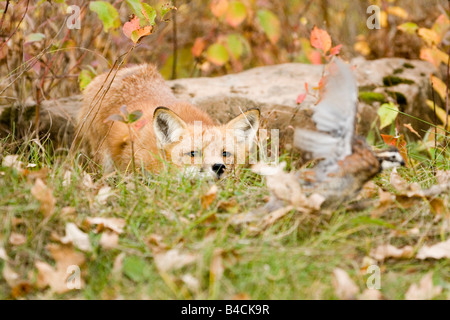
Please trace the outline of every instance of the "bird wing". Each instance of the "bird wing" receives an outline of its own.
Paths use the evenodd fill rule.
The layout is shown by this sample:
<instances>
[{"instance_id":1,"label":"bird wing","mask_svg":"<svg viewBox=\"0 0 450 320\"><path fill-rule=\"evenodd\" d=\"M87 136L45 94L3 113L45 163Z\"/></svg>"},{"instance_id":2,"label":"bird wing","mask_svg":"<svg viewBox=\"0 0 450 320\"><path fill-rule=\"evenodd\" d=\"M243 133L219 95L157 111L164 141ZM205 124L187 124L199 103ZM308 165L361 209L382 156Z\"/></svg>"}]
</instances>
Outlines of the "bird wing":
<instances>
[{"instance_id":1,"label":"bird wing","mask_svg":"<svg viewBox=\"0 0 450 320\"><path fill-rule=\"evenodd\" d=\"M315 106L312 118L316 125L317 131L297 129L294 136L294 142L295 146L301 149L312 153L314 158L325 158L316 168L316 173L320 173L319 180L323 180L329 173L337 171L339 167L337 162L352 154L352 144L355 128L355 120L357 109L357 96L358 92L356 80L349 66L337 57L330 65L328 77L326 77L322 96L320 102Z\"/></svg>"}]
</instances>

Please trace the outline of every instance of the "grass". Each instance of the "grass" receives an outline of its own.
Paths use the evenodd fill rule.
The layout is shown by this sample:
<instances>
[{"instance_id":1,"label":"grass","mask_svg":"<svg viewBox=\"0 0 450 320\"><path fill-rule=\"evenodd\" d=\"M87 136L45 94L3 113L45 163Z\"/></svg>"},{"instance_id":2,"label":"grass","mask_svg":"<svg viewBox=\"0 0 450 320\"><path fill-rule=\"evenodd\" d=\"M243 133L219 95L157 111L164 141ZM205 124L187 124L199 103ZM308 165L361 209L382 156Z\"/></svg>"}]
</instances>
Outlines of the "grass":
<instances>
[{"instance_id":1,"label":"grass","mask_svg":"<svg viewBox=\"0 0 450 320\"><path fill-rule=\"evenodd\" d=\"M377 245L389 243L397 246L412 245L416 251L423 245L447 240L449 231L444 218L438 221L425 200L408 209L393 207L377 218L371 218L372 205L362 210L353 211L342 207L331 214L315 214L307 215L291 212L257 235L248 228L233 225L233 219L237 214L250 211L264 205L268 195L264 179L247 169L239 169L233 176L217 183L218 189L216 199L207 206L202 206L201 199L210 188L211 182L182 179L168 172L157 175L140 176L136 187L131 177L115 174L98 178L93 189L83 185L83 171L76 165L70 163L64 153L56 155L32 142L16 152L24 163L36 163L37 167L24 174L10 167L0 167L0 247L4 248L10 259L8 263L0 258L0 275L7 265L30 285L24 292L15 293L4 278L0 276L0 299L22 298L141 299L222 299L244 298L259 299L337 299L332 283L332 272L337 267L345 269L362 291L369 275L364 272L363 261ZM37 277L36 260L55 265L47 247L48 243L59 243L54 235L64 236L67 222L73 222L88 235L93 250L85 254L86 262L81 268L85 287L62 294L56 294L36 286ZM390 259L378 263L381 269L381 292L385 299L403 299L410 285L418 282L428 272L433 271L435 284L441 285L445 290L436 298L447 299L450 293L450 263L448 259L420 261L415 259L397 260ZM101 234L84 223L85 219L92 216L121 218L126 220L126 226L115 249L104 249L100 243ZM41 176L46 184L52 188L56 203L55 213L46 219L40 211L40 204L30 192L34 184L33 173ZM155 266L155 254L170 249L177 249L183 253L195 255L195 262L174 270L164 271ZM401 175L410 182L419 181L424 188L434 183L430 159L419 162L413 167L400 170ZM111 186L112 194L103 205L95 197L101 186ZM12 232L26 236L25 244L14 245L8 241ZM373 181L386 190L390 190L388 172ZM68 170L72 172L71 182L64 186L65 174ZM448 156L440 168L449 170ZM416 227L421 231L415 235L407 232ZM67 214L67 207L74 208L75 213ZM195 279L197 285L190 285L187 279ZM423 159L424 155L417 152L417 159ZM47 174L41 168L49 168Z\"/></svg>"}]
</instances>

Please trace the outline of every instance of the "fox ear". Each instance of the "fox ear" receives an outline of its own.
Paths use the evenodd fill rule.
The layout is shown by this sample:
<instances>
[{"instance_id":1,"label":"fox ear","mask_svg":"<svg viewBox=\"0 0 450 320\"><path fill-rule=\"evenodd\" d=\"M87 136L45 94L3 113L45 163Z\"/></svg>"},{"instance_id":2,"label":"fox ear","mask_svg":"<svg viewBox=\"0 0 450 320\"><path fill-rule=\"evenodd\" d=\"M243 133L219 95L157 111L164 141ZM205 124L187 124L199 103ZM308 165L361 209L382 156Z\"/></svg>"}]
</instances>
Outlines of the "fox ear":
<instances>
[{"instance_id":1,"label":"fox ear","mask_svg":"<svg viewBox=\"0 0 450 320\"><path fill-rule=\"evenodd\" d=\"M154 131L160 145L161 146L177 142L184 132L187 127L186 123L177 115L172 111L165 107L159 107L155 109L153 116L153 123Z\"/></svg>"},{"instance_id":2,"label":"fox ear","mask_svg":"<svg viewBox=\"0 0 450 320\"><path fill-rule=\"evenodd\" d=\"M259 109L251 109L246 111L230 121L226 125L226 130L233 130L235 135L240 142L247 140L251 144L253 141L259 128L260 117L260 113Z\"/></svg>"}]
</instances>

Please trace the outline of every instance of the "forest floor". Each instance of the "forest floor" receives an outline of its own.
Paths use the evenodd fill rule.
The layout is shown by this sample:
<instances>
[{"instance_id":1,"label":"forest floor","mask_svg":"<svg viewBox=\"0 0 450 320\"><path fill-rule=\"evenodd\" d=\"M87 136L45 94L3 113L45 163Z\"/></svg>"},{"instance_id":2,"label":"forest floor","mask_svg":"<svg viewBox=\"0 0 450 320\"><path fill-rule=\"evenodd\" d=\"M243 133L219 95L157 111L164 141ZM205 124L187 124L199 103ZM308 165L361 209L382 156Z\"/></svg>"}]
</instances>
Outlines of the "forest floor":
<instances>
[{"instance_id":1,"label":"forest floor","mask_svg":"<svg viewBox=\"0 0 450 320\"><path fill-rule=\"evenodd\" d=\"M188 180L167 172L156 175L123 176L116 173L99 178L84 172L64 155L52 155L32 142L17 152L18 158L10 157L3 151L3 164L0 168L0 292L0 299L22 298L125 299L329 299L366 297L392 299L418 296L423 298L450 299L450 259L417 259L417 253L425 247L447 241L450 229L449 222L448 194L442 194L433 199L399 196L390 183L391 173L387 172L376 178L364 191L360 200L366 203L364 207L348 204L331 213L304 214L292 211L262 228L239 222L239 217L264 205L269 197L264 178L246 169L239 169L230 177L218 182ZM410 151L414 165L399 170L400 176L408 183L418 182L424 189L436 183L431 162ZM379 267L380 291L363 294L372 275L370 265ZM374 251L378 246L391 244L400 251L391 255ZM450 161L440 163L440 170L450 170ZM338 267L349 275L351 283L338 271ZM290 164L290 154L281 158ZM69 276L69 288L65 281Z\"/></svg>"}]
</instances>

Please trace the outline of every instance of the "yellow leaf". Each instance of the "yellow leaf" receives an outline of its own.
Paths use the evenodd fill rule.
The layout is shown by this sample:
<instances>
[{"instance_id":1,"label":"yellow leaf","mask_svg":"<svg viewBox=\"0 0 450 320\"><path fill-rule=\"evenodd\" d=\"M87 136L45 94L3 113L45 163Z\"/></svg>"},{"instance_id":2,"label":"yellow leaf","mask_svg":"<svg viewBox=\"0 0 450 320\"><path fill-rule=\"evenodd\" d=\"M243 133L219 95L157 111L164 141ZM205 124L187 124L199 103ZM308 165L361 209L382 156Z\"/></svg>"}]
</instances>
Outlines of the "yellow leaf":
<instances>
[{"instance_id":1,"label":"yellow leaf","mask_svg":"<svg viewBox=\"0 0 450 320\"><path fill-rule=\"evenodd\" d=\"M420 59L427 61L431 63L438 68L441 63L447 64L448 62L449 56L444 52L438 49L435 46L431 48L422 48L420 52Z\"/></svg>"},{"instance_id":2,"label":"yellow leaf","mask_svg":"<svg viewBox=\"0 0 450 320\"><path fill-rule=\"evenodd\" d=\"M399 17L403 19L407 19L408 17L408 13L402 8L398 6L392 6L387 8L387 13L391 15L393 15Z\"/></svg>"},{"instance_id":3,"label":"yellow leaf","mask_svg":"<svg viewBox=\"0 0 450 320\"><path fill-rule=\"evenodd\" d=\"M380 24L381 28L386 28L388 26L388 22L387 15L386 11L380 11Z\"/></svg>"},{"instance_id":4,"label":"yellow leaf","mask_svg":"<svg viewBox=\"0 0 450 320\"><path fill-rule=\"evenodd\" d=\"M354 50L356 51L364 56L365 56L369 55L371 51L369 46L367 42L368 41L362 40L357 42L354 45Z\"/></svg>"},{"instance_id":5,"label":"yellow leaf","mask_svg":"<svg viewBox=\"0 0 450 320\"><path fill-rule=\"evenodd\" d=\"M443 83L443 81L435 76L431 75L431 81L433 85L433 89L437 92L443 101L447 100L446 99L446 91L447 87L446 84Z\"/></svg>"},{"instance_id":6,"label":"yellow leaf","mask_svg":"<svg viewBox=\"0 0 450 320\"><path fill-rule=\"evenodd\" d=\"M447 118L447 123L450 123L450 116L447 116L446 111L441 108L438 106L436 105L435 107L433 101L429 100L426 101L426 102L428 106L429 106L431 110L435 110L433 109L436 108L436 114L440 121L445 124Z\"/></svg>"},{"instance_id":7,"label":"yellow leaf","mask_svg":"<svg viewBox=\"0 0 450 320\"><path fill-rule=\"evenodd\" d=\"M426 28L419 28L418 31L418 35L425 41L428 46L431 46L439 44L441 39L440 38L438 34L433 30Z\"/></svg>"}]
</instances>

